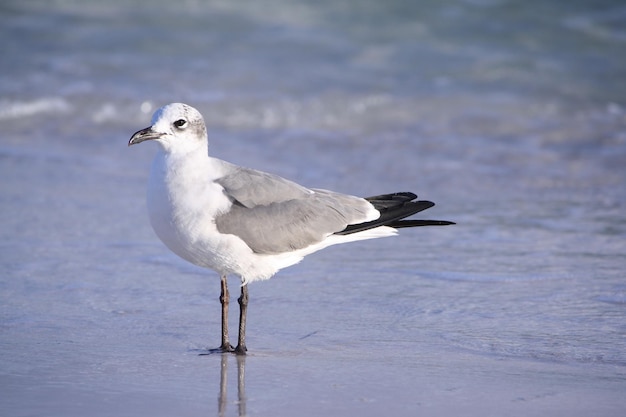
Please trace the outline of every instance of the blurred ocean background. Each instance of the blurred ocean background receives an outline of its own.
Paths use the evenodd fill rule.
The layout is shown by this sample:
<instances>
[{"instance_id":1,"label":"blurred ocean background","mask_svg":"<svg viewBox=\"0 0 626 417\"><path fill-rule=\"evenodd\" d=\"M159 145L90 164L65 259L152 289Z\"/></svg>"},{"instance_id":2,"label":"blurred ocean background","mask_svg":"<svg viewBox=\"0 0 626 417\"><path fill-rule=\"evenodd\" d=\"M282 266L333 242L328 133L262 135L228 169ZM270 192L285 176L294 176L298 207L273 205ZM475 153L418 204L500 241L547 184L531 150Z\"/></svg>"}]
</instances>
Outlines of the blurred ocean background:
<instances>
[{"instance_id":1,"label":"blurred ocean background","mask_svg":"<svg viewBox=\"0 0 626 417\"><path fill-rule=\"evenodd\" d=\"M0 5L0 215L0 410L10 416L388 415L622 416L626 407L626 5L619 1L420 0L358 1L254 1L4 0ZM148 224L144 195L150 162L156 150L149 144L127 148L131 133L149 125L153 110L170 102L186 102L202 111L209 128L210 154L238 164L272 172L309 186L363 195L410 190L438 204L421 217L457 221L457 226L404 230L399 237L330 248L264 282L251 284L247 357L197 354L219 344L219 276L176 259L158 240Z\"/></svg>"}]
</instances>

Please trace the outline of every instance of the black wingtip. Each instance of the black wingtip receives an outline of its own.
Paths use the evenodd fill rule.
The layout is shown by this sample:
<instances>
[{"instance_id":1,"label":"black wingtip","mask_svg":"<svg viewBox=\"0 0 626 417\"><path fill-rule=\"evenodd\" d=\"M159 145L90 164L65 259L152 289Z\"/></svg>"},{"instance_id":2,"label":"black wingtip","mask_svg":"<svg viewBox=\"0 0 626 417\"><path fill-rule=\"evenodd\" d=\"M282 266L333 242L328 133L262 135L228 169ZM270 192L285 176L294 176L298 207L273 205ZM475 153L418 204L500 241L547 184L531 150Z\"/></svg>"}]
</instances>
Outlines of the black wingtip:
<instances>
[{"instance_id":1,"label":"black wingtip","mask_svg":"<svg viewBox=\"0 0 626 417\"><path fill-rule=\"evenodd\" d=\"M351 234L381 226L388 226L396 228L400 228L424 226L439 226L456 224L454 222L435 220L402 220L405 218L434 206L433 202L424 200L420 201L412 201L418 198L416 194L409 192L400 192L396 193L379 195L365 198L381 213L379 218L373 221L357 224L349 225L344 230L334 233L341 235Z\"/></svg>"},{"instance_id":2,"label":"black wingtip","mask_svg":"<svg viewBox=\"0 0 626 417\"><path fill-rule=\"evenodd\" d=\"M398 192L368 197L364 198L370 202L379 201L387 201L404 202L411 201L417 199L417 195L411 192Z\"/></svg>"},{"instance_id":3,"label":"black wingtip","mask_svg":"<svg viewBox=\"0 0 626 417\"><path fill-rule=\"evenodd\" d=\"M451 221L435 220L400 220L386 225L396 228L420 227L425 226L440 226L455 225L456 223Z\"/></svg>"}]
</instances>

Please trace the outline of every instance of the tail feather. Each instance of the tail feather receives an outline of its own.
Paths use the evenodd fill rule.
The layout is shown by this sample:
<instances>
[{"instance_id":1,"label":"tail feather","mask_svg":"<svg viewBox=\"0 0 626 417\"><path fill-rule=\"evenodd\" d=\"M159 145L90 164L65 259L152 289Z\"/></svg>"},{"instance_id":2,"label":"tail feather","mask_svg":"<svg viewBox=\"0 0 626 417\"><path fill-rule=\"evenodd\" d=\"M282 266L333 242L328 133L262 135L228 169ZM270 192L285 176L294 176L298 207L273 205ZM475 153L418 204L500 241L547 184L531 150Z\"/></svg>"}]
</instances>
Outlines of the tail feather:
<instances>
[{"instance_id":1,"label":"tail feather","mask_svg":"<svg viewBox=\"0 0 626 417\"><path fill-rule=\"evenodd\" d=\"M381 213L379 218L373 221L350 225L343 230L335 233L339 235L346 235L382 226L389 226L395 228L417 227L420 226L448 225L455 224L454 222L435 220L402 220L408 217L436 205L432 202L428 201L412 201L418 198L416 194L408 192L401 192L399 193L386 194L365 198Z\"/></svg>"}]
</instances>

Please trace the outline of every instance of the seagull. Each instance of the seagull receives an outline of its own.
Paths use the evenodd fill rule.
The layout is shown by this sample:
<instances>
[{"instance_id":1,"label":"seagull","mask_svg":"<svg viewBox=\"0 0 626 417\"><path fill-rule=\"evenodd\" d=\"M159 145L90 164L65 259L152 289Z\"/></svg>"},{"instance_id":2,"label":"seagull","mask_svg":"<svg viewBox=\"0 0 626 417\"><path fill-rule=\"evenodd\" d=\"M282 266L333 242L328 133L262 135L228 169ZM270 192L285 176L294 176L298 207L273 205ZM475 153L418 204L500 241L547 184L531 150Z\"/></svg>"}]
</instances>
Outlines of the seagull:
<instances>
[{"instance_id":1,"label":"seagull","mask_svg":"<svg viewBox=\"0 0 626 417\"><path fill-rule=\"evenodd\" d=\"M415 193L402 192L363 198L321 189L308 188L276 175L232 164L209 155L207 130L201 113L191 106L181 103L172 103L158 109L153 115L151 126L133 133L128 146L147 141L159 143L158 151L153 161L147 188L147 205L150 222L157 236L172 252L193 264L216 271L221 279L222 335L221 345L216 351L246 355L245 337L249 283L270 278L278 271L301 261L305 256L332 245L395 235L398 228L450 225L454 222L435 220L409 220L405 218L435 205L429 201L418 201ZM226 277L231 274L241 277L241 287L238 343L235 348L229 343L228 324L229 293Z\"/></svg>"}]
</instances>

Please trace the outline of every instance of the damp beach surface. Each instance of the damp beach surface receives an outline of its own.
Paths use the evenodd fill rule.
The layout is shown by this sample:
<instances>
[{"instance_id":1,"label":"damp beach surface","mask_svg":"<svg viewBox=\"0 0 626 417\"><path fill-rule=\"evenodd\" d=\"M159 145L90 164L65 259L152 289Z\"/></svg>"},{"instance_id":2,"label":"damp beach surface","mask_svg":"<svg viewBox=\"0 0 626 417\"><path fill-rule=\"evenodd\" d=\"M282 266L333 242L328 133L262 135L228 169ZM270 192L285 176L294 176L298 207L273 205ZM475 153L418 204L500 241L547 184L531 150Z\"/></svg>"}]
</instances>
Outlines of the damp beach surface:
<instances>
[{"instance_id":1,"label":"damp beach surface","mask_svg":"<svg viewBox=\"0 0 626 417\"><path fill-rule=\"evenodd\" d=\"M385 2L194 2L60 1L6 2L1 6L0 155L2 227L0 231L0 410L10 416L383 415L621 416L626 405L626 110L625 9L617 2L526 5L515 1ZM251 283L246 356L201 355L220 343L219 275L179 260L160 243L149 226L145 205L145 188L154 147L126 147L130 134L148 125L155 108L172 101L187 102L202 111L208 126L210 154L237 164L275 173L305 185L364 196L406 190L437 203L421 217L456 221L455 226L402 230L399 236L329 248L263 282ZM237 304L231 303L231 334L236 330ZM230 277L231 295L237 294L237 278Z\"/></svg>"}]
</instances>

